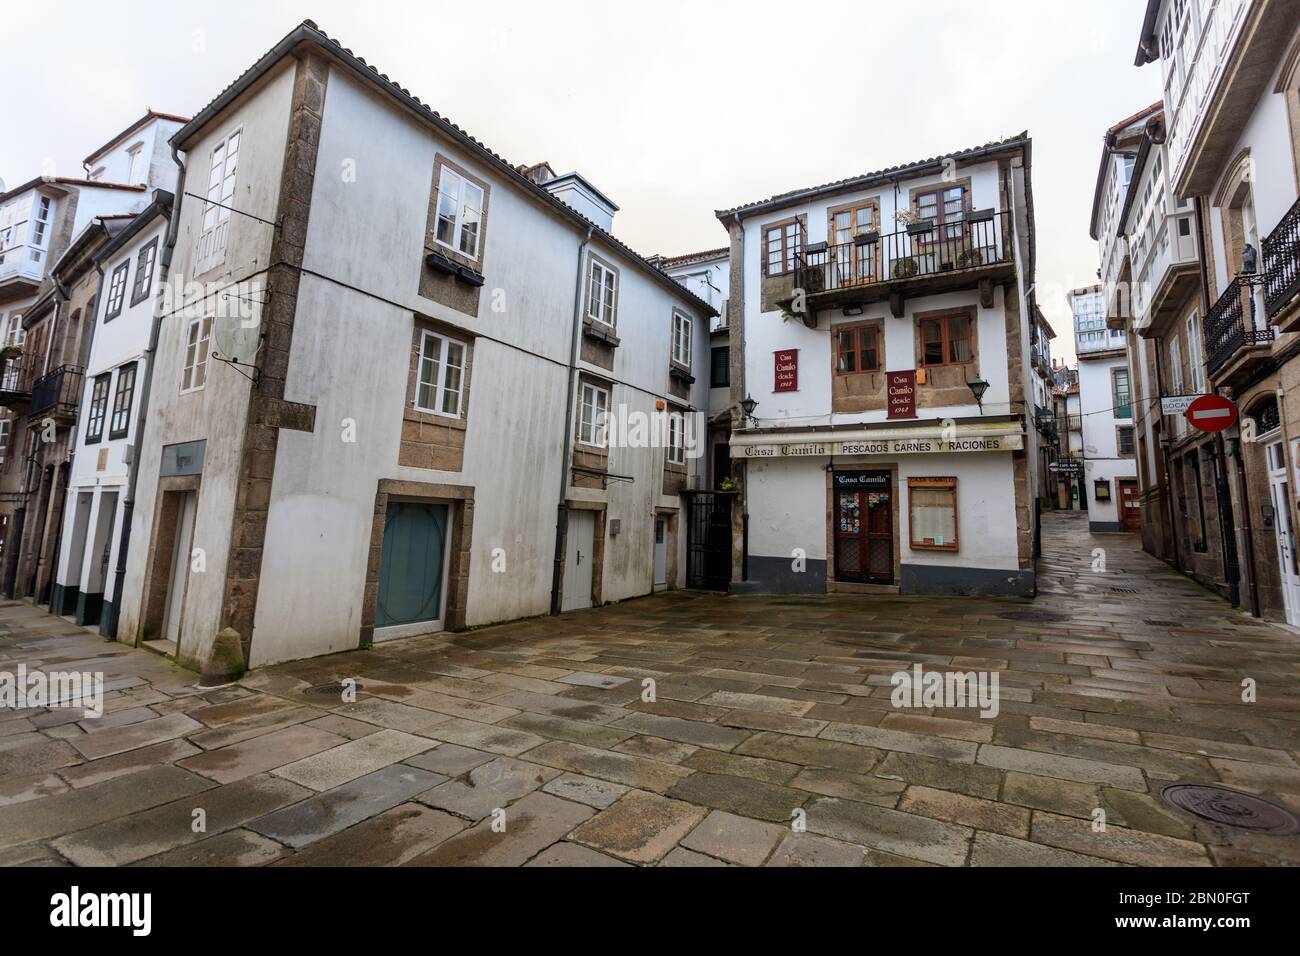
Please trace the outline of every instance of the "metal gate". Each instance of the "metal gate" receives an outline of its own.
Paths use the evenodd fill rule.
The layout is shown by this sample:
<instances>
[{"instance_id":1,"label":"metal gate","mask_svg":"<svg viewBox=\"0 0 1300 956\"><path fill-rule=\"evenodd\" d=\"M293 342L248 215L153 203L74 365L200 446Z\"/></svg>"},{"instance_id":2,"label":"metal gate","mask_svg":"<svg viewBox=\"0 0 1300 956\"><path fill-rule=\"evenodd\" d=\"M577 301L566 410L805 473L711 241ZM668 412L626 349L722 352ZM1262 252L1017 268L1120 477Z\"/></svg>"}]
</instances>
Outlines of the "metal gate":
<instances>
[{"instance_id":1,"label":"metal gate","mask_svg":"<svg viewBox=\"0 0 1300 956\"><path fill-rule=\"evenodd\" d=\"M734 495L719 493L700 493L688 497L687 546L687 567L686 582L688 588L726 591L730 585L732 565L732 535L731 512Z\"/></svg>"}]
</instances>

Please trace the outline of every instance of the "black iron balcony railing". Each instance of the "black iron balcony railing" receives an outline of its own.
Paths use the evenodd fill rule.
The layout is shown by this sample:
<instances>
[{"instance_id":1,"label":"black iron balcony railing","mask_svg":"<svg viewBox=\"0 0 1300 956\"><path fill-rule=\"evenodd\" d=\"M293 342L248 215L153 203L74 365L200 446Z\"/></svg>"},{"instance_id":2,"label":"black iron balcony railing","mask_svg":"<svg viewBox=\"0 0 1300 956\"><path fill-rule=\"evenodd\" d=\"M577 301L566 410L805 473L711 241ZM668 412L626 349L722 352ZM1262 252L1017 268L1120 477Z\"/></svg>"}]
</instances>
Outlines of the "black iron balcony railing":
<instances>
[{"instance_id":1,"label":"black iron balcony railing","mask_svg":"<svg viewBox=\"0 0 1300 956\"><path fill-rule=\"evenodd\" d=\"M1261 242L1262 250L1266 313L1270 320L1300 293L1300 198L1284 215L1272 232Z\"/></svg>"},{"instance_id":2,"label":"black iron balcony railing","mask_svg":"<svg viewBox=\"0 0 1300 956\"><path fill-rule=\"evenodd\" d=\"M24 396L30 393L31 379L25 367L27 356L20 354L0 359L0 394L10 396L19 395Z\"/></svg>"},{"instance_id":3,"label":"black iron balcony railing","mask_svg":"<svg viewBox=\"0 0 1300 956\"><path fill-rule=\"evenodd\" d=\"M81 391L84 371L81 367L64 365L44 375L33 384L31 400L28 411L28 418L34 418L44 414L52 414L58 416L75 417Z\"/></svg>"},{"instance_id":4,"label":"black iron balcony railing","mask_svg":"<svg viewBox=\"0 0 1300 956\"><path fill-rule=\"evenodd\" d=\"M1256 299L1254 288L1262 279L1256 275L1240 275L1231 281L1217 302L1212 306L1203 323L1204 340L1207 356L1206 364L1208 373L1213 376L1240 348L1267 344L1275 338L1275 330L1258 327L1256 320Z\"/></svg>"},{"instance_id":5,"label":"black iron balcony railing","mask_svg":"<svg viewBox=\"0 0 1300 956\"><path fill-rule=\"evenodd\" d=\"M834 244L819 243L809 245L799 254L795 272L795 284L810 295L932 275L978 269L984 266L1010 261L1012 254L1009 213L985 210L966 213L959 221L933 222L910 226L904 231L882 234L870 232L859 235L849 242Z\"/></svg>"}]
</instances>

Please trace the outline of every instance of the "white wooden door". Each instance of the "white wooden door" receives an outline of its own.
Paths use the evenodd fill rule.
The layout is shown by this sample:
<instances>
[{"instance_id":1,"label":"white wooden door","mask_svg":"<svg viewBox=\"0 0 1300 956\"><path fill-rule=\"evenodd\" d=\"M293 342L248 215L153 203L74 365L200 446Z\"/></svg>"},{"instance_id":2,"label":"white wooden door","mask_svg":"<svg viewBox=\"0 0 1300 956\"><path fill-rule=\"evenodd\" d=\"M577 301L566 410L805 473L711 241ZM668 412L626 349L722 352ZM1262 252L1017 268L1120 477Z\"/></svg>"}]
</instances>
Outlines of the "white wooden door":
<instances>
[{"instance_id":1,"label":"white wooden door","mask_svg":"<svg viewBox=\"0 0 1300 956\"><path fill-rule=\"evenodd\" d=\"M659 591L667 588L667 518L663 516L656 516L655 521L654 558L654 590Z\"/></svg>"},{"instance_id":2,"label":"white wooden door","mask_svg":"<svg viewBox=\"0 0 1300 956\"><path fill-rule=\"evenodd\" d=\"M1282 442L1269 445L1266 450L1270 483L1270 502L1274 511L1274 529L1277 546L1282 589L1288 624L1300 626L1300 569L1297 565L1295 538L1291 521L1289 481Z\"/></svg>"},{"instance_id":3,"label":"white wooden door","mask_svg":"<svg viewBox=\"0 0 1300 956\"><path fill-rule=\"evenodd\" d=\"M568 515L567 548L562 611L590 607L592 603L592 584L595 514L589 511L569 510Z\"/></svg>"}]
</instances>

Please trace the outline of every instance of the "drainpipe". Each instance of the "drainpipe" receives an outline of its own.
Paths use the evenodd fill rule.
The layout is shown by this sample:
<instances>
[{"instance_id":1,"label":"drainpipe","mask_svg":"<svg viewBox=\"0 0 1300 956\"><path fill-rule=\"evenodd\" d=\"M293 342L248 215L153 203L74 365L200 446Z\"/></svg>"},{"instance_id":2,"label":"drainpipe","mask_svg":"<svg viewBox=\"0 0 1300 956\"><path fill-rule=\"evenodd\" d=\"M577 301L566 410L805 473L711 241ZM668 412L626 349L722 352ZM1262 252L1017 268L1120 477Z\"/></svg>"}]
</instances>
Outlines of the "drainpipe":
<instances>
[{"instance_id":1,"label":"drainpipe","mask_svg":"<svg viewBox=\"0 0 1300 956\"><path fill-rule=\"evenodd\" d=\"M575 304L569 356L565 420L562 446L561 469L557 506L557 513L550 608L550 615L557 615L561 612L562 600L562 577L565 558L567 529L567 496L572 452L574 408L579 344L581 336L582 322L583 282L586 253L595 228L589 225L586 236L580 245L575 278Z\"/></svg>"},{"instance_id":2,"label":"drainpipe","mask_svg":"<svg viewBox=\"0 0 1300 956\"><path fill-rule=\"evenodd\" d=\"M138 402L138 412L125 500L122 504L122 515L117 563L114 572L114 590L109 614L101 620L101 633L106 640L116 640L131 537L131 530L138 479L140 454L139 450L145 431L154 366L162 318L156 294L149 341L145 354L145 366ZM173 250L177 239L180 209L183 199L186 174L185 165L174 145L171 150L172 157L179 170L176 191L160 258L159 281L165 286L168 279Z\"/></svg>"}]
</instances>

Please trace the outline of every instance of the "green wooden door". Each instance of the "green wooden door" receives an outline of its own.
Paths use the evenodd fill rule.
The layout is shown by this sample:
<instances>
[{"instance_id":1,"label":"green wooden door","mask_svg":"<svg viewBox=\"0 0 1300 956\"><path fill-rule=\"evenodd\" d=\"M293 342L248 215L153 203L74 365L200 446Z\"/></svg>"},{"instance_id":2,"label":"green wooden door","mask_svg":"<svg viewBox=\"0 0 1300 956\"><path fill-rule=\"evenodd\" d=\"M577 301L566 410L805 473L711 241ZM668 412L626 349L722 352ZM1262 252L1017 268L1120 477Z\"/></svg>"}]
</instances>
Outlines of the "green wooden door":
<instances>
[{"instance_id":1,"label":"green wooden door","mask_svg":"<svg viewBox=\"0 0 1300 956\"><path fill-rule=\"evenodd\" d=\"M445 504L406 502L390 502L387 509L380 568L376 628L440 621L442 614L442 584L449 509Z\"/></svg>"}]
</instances>

